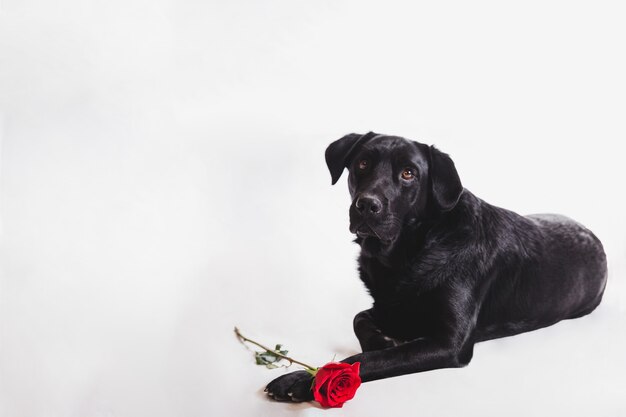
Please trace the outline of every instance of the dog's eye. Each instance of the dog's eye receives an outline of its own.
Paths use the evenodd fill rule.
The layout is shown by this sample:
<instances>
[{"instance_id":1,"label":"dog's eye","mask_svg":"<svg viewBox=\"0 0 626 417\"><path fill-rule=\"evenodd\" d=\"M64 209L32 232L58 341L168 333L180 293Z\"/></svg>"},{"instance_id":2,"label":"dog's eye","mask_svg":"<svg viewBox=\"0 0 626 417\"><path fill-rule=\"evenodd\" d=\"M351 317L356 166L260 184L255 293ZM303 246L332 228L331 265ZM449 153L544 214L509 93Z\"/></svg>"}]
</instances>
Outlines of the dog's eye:
<instances>
[{"instance_id":1,"label":"dog's eye","mask_svg":"<svg viewBox=\"0 0 626 417\"><path fill-rule=\"evenodd\" d=\"M415 179L415 171L412 169L410 168L406 168L402 171L401 176L404 180L412 180L414 177Z\"/></svg>"},{"instance_id":2,"label":"dog's eye","mask_svg":"<svg viewBox=\"0 0 626 417\"><path fill-rule=\"evenodd\" d=\"M360 161L358 166L360 170L364 170L368 168L369 166L369 161L364 159Z\"/></svg>"}]
</instances>

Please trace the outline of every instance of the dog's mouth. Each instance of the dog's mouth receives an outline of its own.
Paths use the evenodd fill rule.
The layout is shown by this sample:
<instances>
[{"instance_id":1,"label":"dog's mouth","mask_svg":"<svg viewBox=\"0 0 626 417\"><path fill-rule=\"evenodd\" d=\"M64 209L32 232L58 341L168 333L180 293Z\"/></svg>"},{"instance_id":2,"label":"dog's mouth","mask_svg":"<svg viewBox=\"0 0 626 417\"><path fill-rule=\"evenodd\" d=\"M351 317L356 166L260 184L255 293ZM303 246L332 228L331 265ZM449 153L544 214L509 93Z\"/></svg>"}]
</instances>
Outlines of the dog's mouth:
<instances>
[{"instance_id":1,"label":"dog's mouth","mask_svg":"<svg viewBox=\"0 0 626 417\"><path fill-rule=\"evenodd\" d=\"M355 241L364 247L368 247L369 249L376 248L389 247L394 244L399 235L396 230L386 224L380 224L370 225L367 221L353 218L350 224L350 232L357 236L357 240Z\"/></svg>"},{"instance_id":2,"label":"dog's mouth","mask_svg":"<svg viewBox=\"0 0 626 417\"><path fill-rule=\"evenodd\" d=\"M387 239L382 236L375 230L366 223L364 222L358 225L354 226L351 225L350 230L353 233L357 235L357 237L364 239L369 238L374 238L382 242L386 242L390 239Z\"/></svg>"},{"instance_id":3,"label":"dog's mouth","mask_svg":"<svg viewBox=\"0 0 626 417\"><path fill-rule=\"evenodd\" d=\"M362 224L356 229L355 234L359 237L363 238L372 237L380 238L376 232L367 225L366 224Z\"/></svg>"}]
</instances>

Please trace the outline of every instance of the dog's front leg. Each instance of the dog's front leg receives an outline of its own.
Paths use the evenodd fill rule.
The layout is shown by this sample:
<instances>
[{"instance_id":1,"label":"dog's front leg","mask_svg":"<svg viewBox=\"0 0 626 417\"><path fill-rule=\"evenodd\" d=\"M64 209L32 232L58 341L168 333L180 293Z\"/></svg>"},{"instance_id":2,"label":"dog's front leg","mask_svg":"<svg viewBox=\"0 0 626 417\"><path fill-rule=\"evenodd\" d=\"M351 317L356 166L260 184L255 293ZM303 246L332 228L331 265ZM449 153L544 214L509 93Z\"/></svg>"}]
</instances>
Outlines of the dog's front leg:
<instances>
[{"instance_id":1,"label":"dog's front leg","mask_svg":"<svg viewBox=\"0 0 626 417\"><path fill-rule=\"evenodd\" d=\"M442 315L443 319L440 324L438 334L413 340L396 346L374 351L368 351L349 357L342 361L348 363L361 362L360 373L363 382L384 378L436 369L461 367L467 365L473 356L473 335L478 308L477 304L473 303L468 299L464 300L460 297L450 297L456 302L448 306L447 312Z\"/></svg>"},{"instance_id":2,"label":"dog's front leg","mask_svg":"<svg viewBox=\"0 0 626 417\"><path fill-rule=\"evenodd\" d=\"M472 358L473 345L460 347L440 343L428 338L420 338L398 346L381 350L364 352L350 357L342 361L348 363L361 362L360 375L363 382L407 374L443 368L452 368L466 366Z\"/></svg>"},{"instance_id":3,"label":"dog's front leg","mask_svg":"<svg viewBox=\"0 0 626 417\"><path fill-rule=\"evenodd\" d=\"M451 303L442 314L438 335L420 338L399 345L378 350L364 352L347 358L342 361L348 363L360 362L360 376L363 382L406 374L419 372L442 368L452 368L465 366L471 360L473 353L473 334L479 304L465 291L451 292L449 299ZM266 389L269 395L278 401L310 401L313 397L311 390L312 377L304 371L296 371L277 378L268 384Z\"/></svg>"},{"instance_id":4,"label":"dog's front leg","mask_svg":"<svg viewBox=\"0 0 626 417\"><path fill-rule=\"evenodd\" d=\"M384 334L374 319L373 309L368 309L357 314L354 319L353 324L354 332L361 346L363 352L383 349L399 345L401 342Z\"/></svg>"}]
</instances>

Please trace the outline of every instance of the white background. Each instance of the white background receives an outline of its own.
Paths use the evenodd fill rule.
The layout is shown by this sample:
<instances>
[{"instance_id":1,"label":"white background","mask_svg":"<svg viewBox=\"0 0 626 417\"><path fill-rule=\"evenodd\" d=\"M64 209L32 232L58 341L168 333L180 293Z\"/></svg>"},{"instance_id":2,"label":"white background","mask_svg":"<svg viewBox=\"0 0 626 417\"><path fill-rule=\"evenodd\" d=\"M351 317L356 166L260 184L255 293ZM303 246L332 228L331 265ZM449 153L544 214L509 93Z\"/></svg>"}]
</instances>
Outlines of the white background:
<instances>
[{"instance_id":1,"label":"white background","mask_svg":"<svg viewBox=\"0 0 626 417\"><path fill-rule=\"evenodd\" d=\"M4 417L39 416L354 416L409 415L624 416L626 383L626 200L623 193L626 98L626 8L621 1L430 2L300 1L194 1L132 0L85 1L1 0L0 7L1 278L0 283L0 415ZM563 212L592 229L605 244L611 274L603 303L592 315L524 335L478 344L472 364L461 370L442 370L367 383L343 409L323 411L311 404L293 405L267 402L261 389L284 371L259 368L231 333L234 326L265 343L284 343L298 359L318 365L358 351L351 327L352 316L371 303L355 273L357 248L348 231L348 196L344 178L333 188L322 156L327 144L345 134L370 130L400 135L436 145L453 157L465 186L486 201L520 212Z\"/></svg>"}]
</instances>

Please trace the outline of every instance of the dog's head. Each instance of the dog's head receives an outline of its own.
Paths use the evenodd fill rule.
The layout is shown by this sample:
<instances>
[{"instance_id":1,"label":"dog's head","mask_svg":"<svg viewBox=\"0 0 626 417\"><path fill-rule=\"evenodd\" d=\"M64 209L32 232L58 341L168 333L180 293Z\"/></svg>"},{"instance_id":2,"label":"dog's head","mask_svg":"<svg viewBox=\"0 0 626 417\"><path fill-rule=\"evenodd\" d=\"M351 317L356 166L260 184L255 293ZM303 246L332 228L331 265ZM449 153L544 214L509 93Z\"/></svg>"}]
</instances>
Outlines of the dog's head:
<instances>
[{"instance_id":1,"label":"dog's head","mask_svg":"<svg viewBox=\"0 0 626 417\"><path fill-rule=\"evenodd\" d=\"M364 135L356 134L349 134L330 144L326 150L326 161L331 174L333 185L337 182L345 167L349 172L348 183L352 201L350 208L350 231L365 240L377 240L384 245L389 245L396 241L405 225L415 224L437 214L451 210L457 203L463 190L459 177L453 162L448 155L433 147L399 137L377 134L370 132Z\"/></svg>"}]
</instances>

